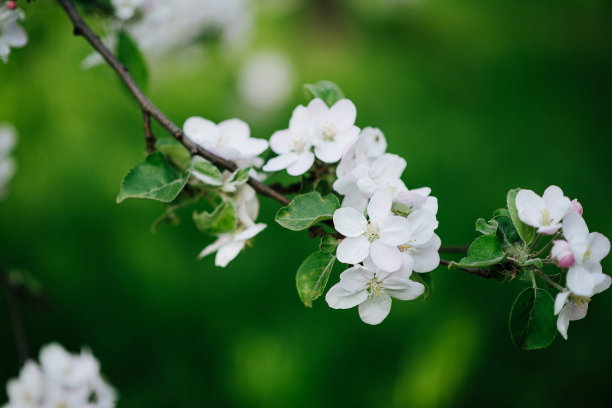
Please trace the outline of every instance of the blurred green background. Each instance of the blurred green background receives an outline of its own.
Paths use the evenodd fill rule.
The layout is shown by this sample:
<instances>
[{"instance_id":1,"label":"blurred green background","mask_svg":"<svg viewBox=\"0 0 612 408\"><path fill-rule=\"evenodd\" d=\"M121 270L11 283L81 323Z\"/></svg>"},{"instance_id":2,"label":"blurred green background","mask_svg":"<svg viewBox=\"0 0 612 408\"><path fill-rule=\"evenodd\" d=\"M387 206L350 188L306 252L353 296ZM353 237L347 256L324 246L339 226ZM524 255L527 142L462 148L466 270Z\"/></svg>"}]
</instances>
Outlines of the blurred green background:
<instances>
[{"instance_id":1,"label":"blurred green background","mask_svg":"<svg viewBox=\"0 0 612 408\"><path fill-rule=\"evenodd\" d=\"M143 200L114 204L123 175L144 157L141 114L105 65L82 71L78 64L91 51L82 39L73 37L68 19L53 1L23 4L30 41L26 48L13 50L8 65L0 64L0 121L11 121L21 134L15 155L19 165L6 200L0 203L0 263L30 269L43 284L51 304L42 311L23 306L26 331L33 350L57 340L74 352L86 344L101 361L104 373L120 393L119 407L292 407L609 406L612 396L612 291L595 297L585 320L571 323L568 342L559 337L548 350L529 352L516 350L509 339L507 319L511 304L525 283L503 284L440 268L433 272L435 291L428 301L394 302L392 313L379 327L362 324L356 310L331 310L321 298L310 310L299 303L294 280L296 268L318 243L299 233L292 233L271 222L279 204L263 197L260 221L270 224L253 245L225 269L214 268L212 256L198 262L195 255L212 240L197 231L187 211L180 226L150 233L150 226L164 205ZM357 126L379 126L387 136L390 151L404 156L409 163L403 178L409 187L431 186L440 203L438 233L445 245L467 244L475 237L474 220L504 205L506 191L517 186L541 192L550 184L559 184L570 198L579 197L590 229L612 236L611 133L612 3L607 0L555 0L293 1L277 8L268 1L251 4L255 19L248 51L274 49L289 57L295 72L291 97L277 109L257 113L240 100L236 85L245 52L228 52L213 43L202 44L207 53L191 62L172 58L150 60L152 100L178 124L196 114L217 121L237 116L249 121L253 136L268 138L275 129L286 128L293 106L304 101L300 84L325 79L336 81L358 108ZM9 322L6 292L0 292L0 384L19 373L19 361Z\"/></svg>"}]
</instances>

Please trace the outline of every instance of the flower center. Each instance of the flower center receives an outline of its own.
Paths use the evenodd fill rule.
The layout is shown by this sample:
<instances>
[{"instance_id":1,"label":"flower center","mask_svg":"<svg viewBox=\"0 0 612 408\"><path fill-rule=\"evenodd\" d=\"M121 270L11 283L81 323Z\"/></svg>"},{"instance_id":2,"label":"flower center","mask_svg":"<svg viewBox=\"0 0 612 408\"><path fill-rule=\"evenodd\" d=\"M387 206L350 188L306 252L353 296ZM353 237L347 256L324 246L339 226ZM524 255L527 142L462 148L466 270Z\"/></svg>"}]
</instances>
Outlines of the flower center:
<instances>
[{"instance_id":1,"label":"flower center","mask_svg":"<svg viewBox=\"0 0 612 408\"><path fill-rule=\"evenodd\" d=\"M584 260L590 260L592 254L590 246L584 254Z\"/></svg>"},{"instance_id":2,"label":"flower center","mask_svg":"<svg viewBox=\"0 0 612 408\"><path fill-rule=\"evenodd\" d=\"M578 304L581 308L585 306L591 299L588 297L581 296L573 294L571 294L571 298L572 302Z\"/></svg>"},{"instance_id":3,"label":"flower center","mask_svg":"<svg viewBox=\"0 0 612 408\"><path fill-rule=\"evenodd\" d=\"M334 124L329 122L326 122L322 130L323 140L327 142L333 142L336 134L336 130Z\"/></svg>"},{"instance_id":4,"label":"flower center","mask_svg":"<svg viewBox=\"0 0 612 408\"><path fill-rule=\"evenodd\" d=\"M375 276L373 279L366 284L367 291L370 298L374 297L375 299L381 297L385 292L385 288L382 283L382 282L377 280Z\"/></svg>"},{"instance_id":5,"label":"flower center","mask_svg":"<svg viewBox=\"0 0 612 408\"><path fill-rule=\"evenodd\" d=\"M303 153L305 149L305 144L303 139L294 139L293 142L293 147L296 153Z\"/></svg>"},{"instance_id":6,"label":"flower center","mask_svg":"<svg viewBox=\"0 0 612 408\"><path fill-rule=\"evenodd\" d=\"M363 234L370 242L372 242L380 238L380 232L379 227L377 223L373 223L369 220L368 223Z\"/></svg>"},{"instance_id":7,"label":"flower center","mask_svg":"<svg viewBox=\"0 0 612 408\"><path fill-rule=\"evenodd\" d=\"M414 254L421 248L417 248L410 244L406 244L404 245L399 245L398 248L401 252L407 252L412 255L416 255Z\"/></svg>"},{"instance_id":8,"label":"flower center","mask_svg":"<svg viewBox=\"0 0 612 408\"><path fill-rule=\"evenodd\" d=\"M550 215L550 213L548 209L545 208L540 211L541 217L541 224L544 226L548 226L550 225L552 221Z\"/></svg>"}]
</instances>

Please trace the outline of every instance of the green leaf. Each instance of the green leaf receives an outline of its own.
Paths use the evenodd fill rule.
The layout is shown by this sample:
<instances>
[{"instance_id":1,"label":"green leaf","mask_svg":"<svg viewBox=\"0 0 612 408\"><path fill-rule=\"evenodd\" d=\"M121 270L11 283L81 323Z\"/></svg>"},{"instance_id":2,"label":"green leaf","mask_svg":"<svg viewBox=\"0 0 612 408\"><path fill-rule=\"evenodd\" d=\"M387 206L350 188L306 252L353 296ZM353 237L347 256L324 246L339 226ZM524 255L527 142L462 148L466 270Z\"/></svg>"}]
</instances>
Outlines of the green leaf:
<instances>
[{"instance_id":1,"label":"green leaf","mask_svg":"<svg viewBox=\"0 0 612 408\"><path fill-rule=\"evenodd\" d=\"M194 156L191 160L190 172L199 180L208 185L217 187L223 185L223 179L221 171L217 167L207 160L199 156Z\"/></svg>"},{"instance_id":2,"label":"green leaf","mask_svg":"<svg viewBox=\"0 0 612 408\"><path fill-rule=\"evenodd\" d=\"M413 273L410 277L413 281L418 282L424 285L425 289L424 296L424 300L427 300L430 296L433 290L433 283L431 273Z\"/></svg>"},{"instance_id":3,"label":"green leaf","mask_svg":"<svg viewBox=\"0 0 612 408\"><path fill-rule=\"evenodd\" d=\"M521 239L510 217L502 215L498 215L491 221L495 221L498 225L497 234L501 242L505 243L506 245L510 246L520 241Z\"/></svg>"},{"instance_id":4,"label":"green leaf","mask_svg":"<svg viewBox=\"0 0 612 408\"><path fill-rule=\"evenodd\" d=\"M509 328L512 340L516 347L526 350L540 349L549 346L557 335L556 324L556 318L554 315L554 300L548 291L538 288L527 288L520 293L513 305L510 315L509 324Z\"/></svg>"},{"instance_id":5,"label":"green leaf","mask_svg":"<svg viewBox=\"0 0 612 408\"><path fill-rule=\"evenodd\" d=\"M507 208L502 208L495 210L493 213L493 218L497 216L506 216L510 217L510 214Z\"/></svg>"},{"instance_id":6,"label":"green leaf","mask_svg":"<svg viewBox=\"0 0 612 408\"><path fill-rule=\"evenodd\" d=\"M189 167L191 159L191 155L187 149L177 141L173 139L169 139L158 139L155 146L156 150L161 152L165 154L168 159L176 166L182 170L185 170Z\"/></svg>"},{"instance_id":7,"label":"green leaf","mask_svg":"<svg viewBox=\"0 0 612 408\"><path fill-rule=\"evenodd\" d=\"M524 223L520 220L516 206L516 196L520 190L520 188L509 190L507 197L507 204L510 217L521 239L528 245L532 242L535 237L536 229Z\"/></svg>"},{"instance_id":8,"label":"green leaf","mask_svg":"<svg viewBox=\"0 0 612 408\"><path fill-rule=\"evenodd\" d=\"M303 230L323 220L331 219L334 213L340 206L338 198L332 194L322 197L319 192L312 192L296 196L288 206L280 208L275 217L276 222L288 229L296 231Z\"/></svg>"},{"instance_id":9,"label":"green leaf","mask_svg":"<svg viewBox=\"0 0 612 408\"><path fill-rule=\"evenodd\" d=\"M394 214L406 217L411 213L414 212L412 208L406 205L399 203L393 203L392 206L392 211Z\"/></svg>"},{"instance_id":10,"label":"green leaf","mask_svg":"<svg viewBox=\"0 0 612 408\"><path fill-rule=\"evenodd\" d=\"M305 84L304 89L307 99L310 100L318 98L322 99L327 105L331 107L338 101L344 98L344 95L340 88L334 83L330 81L320 81L315 84Z\"/></svg>"},{"instance_id":11,"label":"green leaf","mask_svg":"<svg viewBox=\"0 0 612 408\"><path fill-rule=\"evenodd\" d=\"M154 152L146 158L145 162L138 165L131 169L122 182L121 188L116 200L117 204L128 198L152 199L164 202L169 202L175 199L187 182L187 174L180 172L169 164L166 160L165 156L160 152Z\"/></svg>"},{"instance_id":12,"label":"green leaf","mask_svg":"<svg viewBox=\"0 0 612 408\"><path fill-rule=\"evenodd\" d=\"M333 254L336 250L337 247L341 241L329 235L327 235L323 237L322 236L321 241L319 247L320 251L327 254Z\"/></svg>"},{"instance_id":13,"label":"green leaf","mask_svg":"<svg viewBox=\"0 0 612 408\"><path fill-rule=\"evenodd\" d=\"M483 218L478 218L475 227L476 231L480 232L485 235L489 235L495 233L497 230L498 225L496 221L494 220L487 221Z\"/></svg>"},{"instance_id":14,"label":"green leaf","mask_svg":"<svg viewBox=\"0 0 612 408\"><path fill-rule=\"evenodd\" d=\"M204 212L200 213L194 212L193 216L194 222L199 230L204 233L214 235L233 231L236 227L237 220L235 206L229 201L223 201L212 213Z\"/></svg>"},{"instance_id":15,"label":"green leaf","mask_svg":"<svg viewBox=\"0 0 612 408\"><path fill-rule=\"evenodd\" d=\"M143 56L135 42L130 37L123 29L118 35L117 52L117 57L122 64L127 67L130 74L138 86L146 93L148 86L148 71L146 63Z\"/></svg>"},{"instance_id":16,"label":"green leaf","mask_svg":"<svg viewBox=\"0 0 612 408\"><path fill-rule=\"evenodd\" d=\"M491 266L500 262L504 259L505 255L500 243L496 235L482 235L474 240L468 250L467 256L463 258L458 262L451 262L448 268L459 267L478 268Z\"/></svg>"},{"instance_id":17,"label":"green leaf","mask_svg":"<svg viewBox=\"0 0 612 408\"><path fill-rule=\"evenodd\" d=\"M239 187L247 183L249 179L249 174L250 168L245 168L243 169L239 169L233 172L228 181L223 185L222 190L226 192L231 193L236 192Z\"/></svg>"},{"instance_id":18,"label":"green leaf","mask_svg":"<svg viewBox=\"0 0 612 408\"><path fill-rule=\"evenodd\" d=\"M312 307L312 301L316 300L323 292L327 284L336 257L331 254L327 254L320 252L315 252L306 258L299 268L296 275L296 285L299 296L302 302L308 307Z\"/></svg>"}]
</instances>

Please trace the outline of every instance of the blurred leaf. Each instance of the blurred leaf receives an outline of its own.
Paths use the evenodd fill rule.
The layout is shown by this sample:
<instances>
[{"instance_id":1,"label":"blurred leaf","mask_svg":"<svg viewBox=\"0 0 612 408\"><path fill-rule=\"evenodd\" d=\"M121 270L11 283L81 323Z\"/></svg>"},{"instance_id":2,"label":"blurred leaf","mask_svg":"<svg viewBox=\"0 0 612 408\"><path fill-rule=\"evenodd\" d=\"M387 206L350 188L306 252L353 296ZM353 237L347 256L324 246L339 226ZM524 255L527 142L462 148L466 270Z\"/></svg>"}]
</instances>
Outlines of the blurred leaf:
<instances>
[{"instance_id":1,"label":"blurred leaf","mask_svg":"<svg viewBox=\"0 0 612 408\"><path fill-rule=\"evenodd\" d=\"M296 196L288 206L280 208L275 217L276 222L288 229L296 231L303 230L323 220L332 219L334 212L341 206L336 195L330 194L324 197L318 192L312 192Z\"/></svg>"},{"instance_id":2,"label":"blurred leaf","mask_svg":"<svg viewBox=\"0 0 612 408\"><path fill-rule=\"evenodd\" d=\"M313 99L318 98L322 99L329 107L333 106L336 102L344 98L344 95L340 88L334 83L330 81L323 80L318 82L315 84L305 84L304 89L306 96L309 101Z\"/></svg>"},{"instance_id":3,"label":"blurred leaf","mask_svg":"<svg viewBox=\"0 0 612 408\"><path fill-rule=\"evenodd\" d=\"M172 208L167 208L153 223L151 227L151 232L155 233L162 225L176 226L180 224L180 218L176 214Z\"/></svg>"},{"instance_id":4,"label":"blurred leaf","mask_svg":"<svg viewBox=\"0 0 612 408\"><path fill-rule=\"evenodd\" d=\"M299 268L296 275L296 285L299 296L302 302L308 307L312 307L312 301L316 300L323 292L326 286L336 257L333 255L320 252L315 252L306 258Z\"/></svg>"},{"instance_id":5,"label":"blurred leaf","mask_svg":"<svg viewBox=\"0 0 612 408\"><path fill-rule=\"evenodd\" d=\"M510 315L509 324L509 328L512 340L516 347L526 350L541 349L549 346L557 335L556 322L556 318L554 315L554 300L548 291L538 288L526 288L518 296L513 305Z\"/></svg>"},{"instance_id":6,"label":"blurred leaf","mask_svg":"<svg viewBox=\"0 0 612 408\"><path fill-rule=\"evenodd\" d=\"M424 285L425 289L424 296L424 300L427 300L430 296L433 290L433 283L431 273L412 273L411 277L410 277L413 281L418 282Z\"/></svg>"},{"instance_id":7,"label":"blurred leaf","mask_svg":"<svg viewBox=\"0 0 612 408\"><path fill-rule=\"evenodd\" d=\"M166 139L158 139L155 146L156 150L160 151L166 155L172 163L182 170L186 170L189 166L191 159L191 155L187 149L184 146L174 139L164 138Z\"/></svg>"},{"instance_id":8,"label":"blurred leaf","mask_svg":"<svg viewBox=\"0 0 612 408\"><path fill-rule=\"evenodd\" d=\"M487 221L483 218L478 218L475 227L476 231L480 232L484 235L489 235L495 233L497 230L498 225L496 221L494 220ZM394 205L395 207L395 202Z\"/></svg>"},{"instance_id":9,"label":"blurred leaf","mask_svg":"<svg viewBox=\"0 0 612 408\"><path fill-rule=\"evenodd\" d=\"M194 212L193 217L195 223L197 227L201 232L214 235L233 231L236 227L237 220L235 206L229 201L223 201L212 213L204 212L200 213Z\"/></svg>"},{"instance_id":10,"label":"blurred leaf","mask_svg":"<svg viewBox=\"0 0 612 408\"><path fill-rule=\"evenodd\" d=\"M321 241L319 247L321 252L328 254L333 254L336 250L337 247L341 241L329 235L327 235L323 237L322 236Z\"/></svg>"},{"instance_id":11,"label":"blurred leaf","mask_svg":"<svg viewBox=\"0 0 612 408\"><path fill-rule=\"evenodd\" d=\"M468 249L467 256L463 258L458 262L450 262L449 269L456 267L488 267L496 264L502 261L505 255L500 243L496 235L484 235L475 239Z\"/></svg>"},{"instance_id":12,"label":"blurred leaf","mask_svg":"<svg viewBox=\"0 0 612 408\"><path fill-rule=\"evenodd\" d=\"M148 89L148 69L144 58L137 45L125 31L121 30L118 34L117 53L117 58L123 65L127 67L129 73L139 87L146 93Z\"/></svg>"},{"instance_id":13,"label":"blurred leaf","mask_svg":"<svg viewBox=\"0 0 612 408\"><path fill-rule=\"evenodd\" d=\"M521 239L528 245L532 242L535 236L536 229L523 223L520 219L518 215L518 211L516 207L516 196L520 190L520 188L509 190L507 197L507 204L510 217Z\"/></svg>"},{"instance_id":14,"label":"blurred leaf","mask_svg":"<svg viewBox=\"0 0 612 408\"><path fill-rule=\"evenodd\" d=\"M198 179L204 183L211 186L219 186L223 185L223 179L221 171L217 167L207 160L199 156L194 156L191 160L190 172Z\"/></svg>"},{"instance_id":15,"label":"blurred leaf","mask_svg":"<svg viewBox=\"0 0 612 408\"><path fill-rule=\"evenodd\" d=\"M131 169L122 182L121 188L116 200L117 204L128 198L134 198L151 199L165 202L169 202L175 199L187 182L187 174L180 172L169 164L166 160L165 156L160 152L154 152L146 158L145 162L138 165Z\"/></svg>"},{"instance_id":16,"label":"blurred leaf","mask_svg":"<svg viewBox=\"0 0 612 408\"><path fill-rule=\"evenodd\" d=\"M245 168L243 169L239 169L233 172L228 181L226 181L222 188L223 191L230 193L236 192L239 187L247 183L249 176L250 168Z\"/></svg>"},{"instance_id":17,"label":"blurred leaf","mask_svg":"<svg viewBox=\"0 0 612 408\"><path fill-rule=\"evenodd\" d=\"M494 221L498 224L497 233L499 240L509 246L511 246L520 241L521 239L510 217L503 215L498 215L491 221Z\"/></svg>"}]
</instances>

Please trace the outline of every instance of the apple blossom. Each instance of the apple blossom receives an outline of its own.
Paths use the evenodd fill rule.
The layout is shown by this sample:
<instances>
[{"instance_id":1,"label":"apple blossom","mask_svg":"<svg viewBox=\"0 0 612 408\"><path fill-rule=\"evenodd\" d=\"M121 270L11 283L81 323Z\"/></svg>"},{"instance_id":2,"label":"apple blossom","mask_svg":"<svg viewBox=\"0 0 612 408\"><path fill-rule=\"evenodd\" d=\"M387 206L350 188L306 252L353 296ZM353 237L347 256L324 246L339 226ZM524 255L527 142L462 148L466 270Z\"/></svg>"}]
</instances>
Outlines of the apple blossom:
<instances>
[{"instance_id":1,"label":"apple blossom","mask_svg":"<svg viewBox=\"0 0 612 408\"><path fill-rule=\"evenodd\" d=\"M307 108L300 105L293 110L288 129L278 131L273 134L270 140L270 147L278 156L270 159L263 167L263 171L275 171L287 169L288 174L295 176L301 175L308 171L314 162L315 157L312 151L314 140L314 128L309 116Z\"/></svg>"},{"instance_id":2,"label":"apple blossom","mask_svg":"<svg viewBox=\"0 0 612 408\"><path fill-rule=\"evenodd\" d=\"M365 258L363 265L356 265L344 271L340 276L340 281L328 291L325 298L329 306L335 309L347 309L358 305L359 315L363 322L373 325L381 323L389 313L391 308L391 298L402 300L413 300L424 294L424 287L421 283L415 282L410 279L412 271L407 267L395 272L387 272L378 268L370 258Z\"/></svg>"},{"instance_id":3,"label":"apple blossom","mask_svg":"<svg viewBox=\"0 0 612 408\"><path fill-rule=\"evenodd\" d=\"M255 236L264 229L265 229L267 224L259 223L238 231L236 231L220 234L215 242L206 247L199 255L198 258L202 258L217 251L215 259L215 266L224 267L228 265L228 263L235 259L245 246L247 241Z\"/></svg>"},{"instance_id":4,"label":"apple blossom","mask_svg":"<svg viewBox=\"0 0 612 408\"><path fill-rule=\"evenodd\" d=\"M554 244L551 250L550 257L557 262L557 265L562 268L568 268L574 265L575 262L573 253L572 253L570 244L564 240L554 240L553 242Z\"/></svg>"},{"instance_id":5,"label":"apple blossom","mask_svg":"<svg viewBox=\"0 0 612 408\"><path fill-rule=\"evenodd\" d=\"M438 251L441 244L441 240L434 232L438 225L435 215L426 210L420 209L411 213L407 216L409 236L399 247L402 254L402 267L409 265L416 272L429 272L436 268L439 264L440 257Z\"/></svg>"},{"instance_id":6,"label":"apple blossom","mask_svg":"<svg viewBox=\"0 0 612 408\"><path fill-rule=\"evenodd\" d=\"M356 117L356 107L349 99L342 99L336 102L332 107L328 107L322 99L316 98L309 103L307 108L314 127L314 136L315 154L317 158L326 163L334 163L339 161L344 153L348 150L357 139L359 132L359 128L354 125Z\"/></svg>"},{"instance_id":7,"label":"apple blossom","mask_svg":"<svg viewBox=\"0 0 612 408\"><path fill-rule=\"evenodd\" d=\"M610 242L607 237L597 232L589 232L588 228L584 220L578 213L570 212L563 221L563 235L569 244L576 263L584 266L589 269L593 269L601 271L600 261L607 256L610 250Z\"/></svg>"},{"instance_id":8,"label":"apple blossom","mask_svg":"<svg viewBox=\"0 0 612 408\"><path fill-rule=\"evenodd\" d=\"M127 20L133 17L137 10L145 4L148 0L112 0L112 4L115 9L116 16L123 20Z\"/></svg>"},{"instance_id":9,"label":"apple blossom","mask_svg":"<svg viewBox=\"0 0 612 408\"><path fill-rule=\"evenodd\" d=\"M383 133L380 129L370 127L365 127L360 133L357 140L351 147L342 157L337 167L336 172L338 178L345 176L359 165L364 165L367 169L373 160L385 153L387 147L387 143Z\"/></svg>"},{"instance_id":10,"label":"apple blossom","mask_svg":"<svg viewBox=\"0 0 612 408\"><path fill-rule=\"evenodd\" d=\"M588 304L590 301L590 297L606 290L610 287L612 280L609 275L604 275L603 280L593 288L592 294L583 296L577 295L570 291L569 290L558 293L555 300L554 310L554 314L559 316L557 322L557 328L562 337L567 340L567 332L570 321L579 320L585 317L588 309Z\"/></svg>"},{"instance_id":11,"label":"apple blossom","mask_svg":"<svg viewBox=\"0 0 612 408\"><path fill-rule=\"evenodd\" d=\"M516 196L516 206L520 220L526 224L537 228L538 233L549 235L556 233L561 227L561 222L570 210L571 204L569 198L565 197L562 191L559 187L552 185L547 188L542 197L539 196L531 190L520 190Z\"/></svg>"},{"instance_id":12,"label":"apple blossom","mask_svg":"<svg viewBox=\"0 0 612 408\"><path fill-rule=\"evenodd\" d=\"M354 264L361 262L369 255L376 266L387 272L394 272L402 266L402 257L398 246L408 241L411 237L411 226L406 218L394 215L391 211L392 202L390 194L384 190L380 190L369 202L367 209L368 218L354 208L348 207L337 209L333 216L333 223L337 231L346 236L338 246L337 251L337 257L340 262Z\"/></svg>"},{"instance_id":13,"label":"apple blossom","mask_svg":"<svg viewBox=\"0 0 612 408\"><path fill-rule=\"evenodd\" d=\"M11 6L8 4L0 4L0 57L5 63L7 62L11 47L16 48L25 46L27 44L28 38L24 29L19 25L18 21L24 20L25 14L23 10Z\"/></svg>"},{"instance_id":14,"label":"apple blossom","mask_svg":"<svg viewBox=\"0 0 612 408\"><path fill-rule=\"evenodd\" d=\"M190 117L185 122L183 128L185 134L187 138L201 147L228 160L234 161L241 167L250 167L256 160L258 155L265 151L268 147L268 141L261 139L251 138L249 126L241 120L237 119L229 119L216 124L206 119L199 117Z\"/></svg>"},{"instance_id":15,"label":"apple blossom","mask_svg":"<svg viewBox=\"0 0 612 408\"><path fill-rule=\"evenodd\" d=\"M571 206L570 211L577 213L580 215L584 214L583 213L583 208L579 201L576 199L575 199L571 201Z\"/></svg>"}]
</instances>

